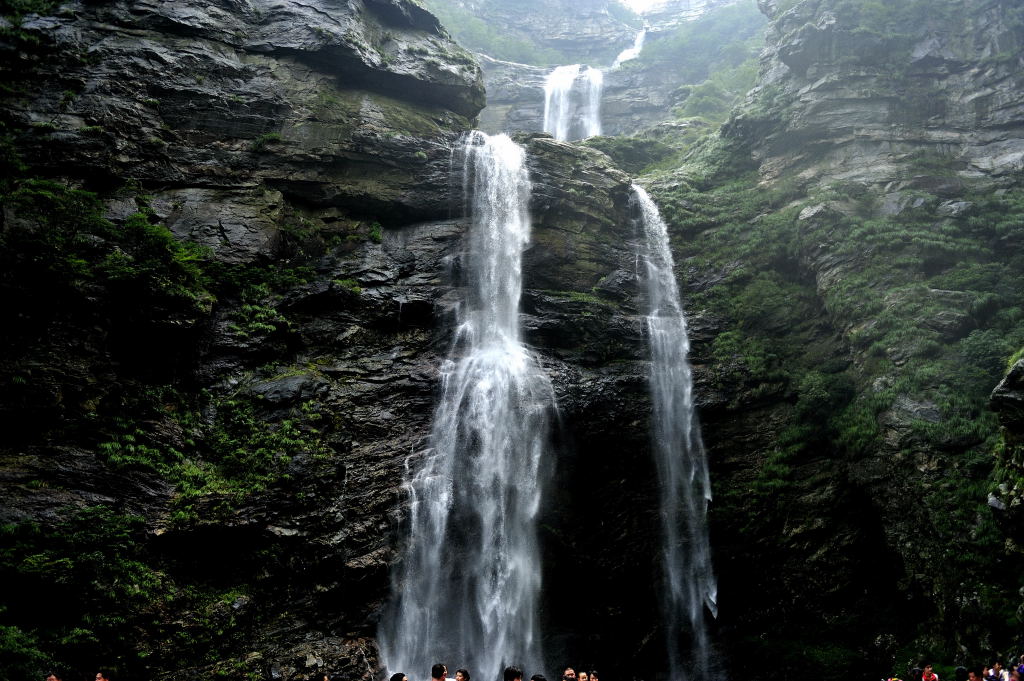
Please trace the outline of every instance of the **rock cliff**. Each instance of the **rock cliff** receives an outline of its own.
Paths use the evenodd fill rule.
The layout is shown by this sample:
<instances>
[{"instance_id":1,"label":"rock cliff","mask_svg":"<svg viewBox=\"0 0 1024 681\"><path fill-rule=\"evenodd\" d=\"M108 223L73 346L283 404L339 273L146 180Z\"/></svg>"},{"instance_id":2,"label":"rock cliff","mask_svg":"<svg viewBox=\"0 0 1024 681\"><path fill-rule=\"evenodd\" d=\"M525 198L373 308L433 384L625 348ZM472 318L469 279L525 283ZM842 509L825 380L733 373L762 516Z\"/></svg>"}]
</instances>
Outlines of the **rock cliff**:
<instances>
[{"instance_id":1,"label":"rock cliff","mask_svg":"<svg viewBox=\"0 0 1024 681\"><path fill-rule=\"evenodd\" d=\"M0 25L2 73L0 299L8 328L0 339L3 507L0 630L19 676L59 662L80 674L111 663L134 678L234 675L299 681L325 669L365 681L379 671L373 638L405 509L401 478L423 453L458 290L465 230L453 151L484 103L480 69L426 11L409 1L52 4L42 0ZM1019 106L1012 94L1021 52L1021 13L1009 2L874 3L761 1L772 22L759 85L722 130L691 147L684 164L643 177L669 224L691 324L694 368L715 493L710 515L722 596L716 634L723 661L763 660L749 675L770 680L814 669L825 680L899 671L920 654L963 664L1011 649L1017 575L987 558L995 546L1020 556L1019 361L1007 375L1005 359L1023 344ZM554 480L543 510L545 648L551 660L600 661L612 677L659 671L657 508L648 440L647 363L637 297L628 177L603 153L534 134L544 70L485 61L494 126L520 125L532 165L534 238L525 260L522 314L526 338L553 380L560 407ZM649 124L675 101L674 75L625 70L608 80L612 132ZM551 44L589 61L600 51L558 24Z\"/></svg>"},{"instance_id":2,"label":"rock cliff","mask_svg":"<svg viewBox=\"0 0 1024 681\"><path fill-rule=\"evenodd\" d=\"M357 678L375 672L374 617L387 588L387 570L403 465L429 424L443 331L444 272L466 226L451 219L450 160L452 149L484 104L480 71L472 57L450 40L432 15L410 1L370 0L342 3L38 3L38 13L6 16L2 44L4 161L4 312L14 324L4 338L3 381L18 386L0 410L9 438L3 449L4 582L11 586L2 626L16 638L12 670L64 664L73 675L108 665L135 679L246 673L268 678L302 678L327 667Z\"/></svg>"},{"instance_id":3,"label":"rock cliff","mask_svg":"<svg viewBox=\"0 0 1024 681\"><path fill-rule=\"evenodd\" d=\"M876 183L907 182L905 167L939 159L948 160L951 179L1005 178L1021 169L1021 125L1024 118L1019 99L1022 34L1016 3L990 2L968 6L953 2L907 3L898 8L867 6L842 2L760 0L759 4L772 21L758 85L745 111L731 122L723 133L751 147L765 177L773 177L788 169L820 183L842 180Z\"/></svg>"},{"instance_id":4,"label":"rock cliff","mask_svg":"<svg viewBox=\"0 0 1024 681\"><path fill-rule=\"evenodd\" d=\"M13 92L4 100L4 316L19 323L4 339L3 379L16 388L0 409L8 439L2 451L4 550L0 571L10 586L1 625L19 643L11 668L25 671L56 663L78 675L107 664L129 677L162 679L239 673L267 679L307 679L320 669L366 680L378 672L373 635L398 542L405 467L425 446L459 273L465 223L451 152L482 104L480 71L429 15L410 2L345 3L69 4L52 15L12 16L2 65ZM535 239L527 256L523 308L526 335L551 375L560 401L563 450L554 475L573 500L546 508L544 541L551 553L572 556L549 567L553 601L591 609L603 632L617 631L635 641L649 634L650 577L657 559L632 560L633 532L656 533L656 511L642 497L654 473L645 454L645 360L636 300L628 178L602 154L538 137L522 138L530 153ZM577 570L587 554L606 565L619 594L596 603ZM576 627L553 616L549 629L572 646ZM588 492L607 497L608 514L591 515Z\"/></svg>"},{"instance_id":5,"label":"rock cliff","mask_svg":"<svg viewBox=\"0 0 1024 681\"><path fill-rule=\"evenodd\" d=\"M731 648L777 661L779 677L809 665L835 668L836 679L887 669L902 673L922 657L971 666L994 650L1010 655L1009 627L987 625L1008 601L1017 606L1014 583L984 559L991 553L1017 557L1019 549L998 530L1014 524L998 507L1010 501L1017 468L1003 446L987 398L1024 338L1010 290L1020 284L1022 268L1016 253L1021 194L1015 158L1022 149L1020 118L1011 97L1020 50L1021 14L1007 3L905 3L899 6L836 1L760 3L772 20L757 86L717 134L692 147L681 167L646 178L674 232L692 308L713 310L720 330L708 345L695 344L697 363L708 365L711 381L702 394L717 494L713 517L721 577L723 635ZM755 559L760 580L737 558ZM991 96L992 107L970 104Z\"/></svg>"}]
</instances>

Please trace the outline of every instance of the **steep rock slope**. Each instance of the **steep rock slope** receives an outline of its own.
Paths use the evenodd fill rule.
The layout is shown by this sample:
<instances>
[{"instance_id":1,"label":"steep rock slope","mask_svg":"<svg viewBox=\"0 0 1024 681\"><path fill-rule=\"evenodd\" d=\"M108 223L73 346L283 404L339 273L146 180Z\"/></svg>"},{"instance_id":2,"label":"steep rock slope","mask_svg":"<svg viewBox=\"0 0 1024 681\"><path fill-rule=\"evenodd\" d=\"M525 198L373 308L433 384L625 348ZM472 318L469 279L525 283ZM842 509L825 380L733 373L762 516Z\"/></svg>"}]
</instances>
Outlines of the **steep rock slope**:
<instances>
[{"instance_id":1,"label":"steep rock slope","mask_svg":"<svg viewBox=\"0 0 1024 681\"><path fill-rule=\"evenodd\" d=\"M907 165L926 165L935 158L948 159L952 178L979 179L1010 176L1021 168L1021 126L1024 115L1018 93L1021 87L1021 54L1024 43L1018 7L1015 3L987 2L969 6L954 2L912 2L892 7L840 2L787 2L760 0L760 5L772 22L758 87L751 95L751 106L731 123L725 134L750 144L765 176L776 176L783 170L798 170L817 181L848 180L878 183L904 180Z\"/></svg>"},{"instance_id":2,"label":"steep rock slope","mask_svg":"<svg viewBox=\"0 0 1024 681\"><path fill-rule=\"evenodd\" d=\"M440 220L450 215L450 152L484 102L480 73L473 59L447 38L434 17L409 1L369 0L343 3L36 3L39 14L10 15L4 25L3 297L5 317L13 322L4 334L3 383L15 386L0 410L8 437L3 448L5 632L14 641L12 674L54 664L82 674L106 665L137 679L237 673L300 678L326 666L356 677L374 673L373 618L386 590L390 535L404 461L428 425L436 376L434 304L445 293L439 279L465 225Z\"/></svg>"},{"instance_id":3,"label":"steep rock slope","mask_svg":"<svg viewBox=\"0 0 1024 681\"><path fill-rule=\"evenodd\" d=\"M1017 304L1024 268L1018 253L1024 214L1017 161L1023 128L1013 91L1021 57L1022 14L1014 3L906 3L899 5L810 0L760 4L773 19L758 85L719 132L692 148L682 168L646 177L672 229L691 307L718 314L722 333L694 348L698 364L707 364L714 381L702 395L717 496L712 517L721 574L723 640L729 649L772 662L759 675L779 679L811 666L836 679L869 674L904 673L924 657L948 665L972 665L990 654L1011 655L1012 630L1020 616L1017 579L986 559L989 555L1018 556L1020 548L997 528L1012 525L992 509L1009 501L1015 473L1012 455L998 465L998 426L987 399L1024 337Z\"/></svg>"},{"instance_id":4,"label":"steep rock slope","mask_svg":"<svg viewBox=\"0 0 1024 681\"><path fill-rule=\"evenodd\" d=\"M434 190L445 183L446 139L476 115L484 101L479 71L471 57L448 40L433 17L413 4L368 1L335 8L311 4L273 3L64 5L58 16L26 19L21 30L41 42L34 50L17 54L10 45L4 78L15 88L5 117L14 125L33 125L40 139L25 150L40 173L58 174L69 164L85 169L92 186L101 187L132 178L171 187L153 198L181 209L168 218L173 230L209 230L212 211L194 217L193 203L239 205L267 214L282 192L303 202L399 216L445 214ZM236 238L251 257L267 240L252 229ZM428 170L434 181L425 183L417 170Z\"/></svg>"}]
</instances>

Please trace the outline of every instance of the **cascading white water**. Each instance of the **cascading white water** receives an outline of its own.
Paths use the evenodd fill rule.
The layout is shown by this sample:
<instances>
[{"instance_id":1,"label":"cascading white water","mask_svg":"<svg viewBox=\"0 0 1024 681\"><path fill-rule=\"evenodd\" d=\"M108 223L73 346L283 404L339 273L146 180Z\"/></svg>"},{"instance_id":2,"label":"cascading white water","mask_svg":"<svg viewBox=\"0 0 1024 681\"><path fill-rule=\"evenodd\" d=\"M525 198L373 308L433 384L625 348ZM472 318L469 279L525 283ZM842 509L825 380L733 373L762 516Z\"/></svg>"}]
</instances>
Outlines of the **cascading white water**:
<instances>
[{"instance_id":1,"label":"cascading white water","mask_svg":"<svg viewBox=\"0 0 1024 681\"><path fill-rule=\"evenodd\" d=\"M556 67L546 78L544 87L545 97L544 120L544 131L553 135L557 140L564 141L568 140L573 108L572 95L573 87L581 69L579 64Z\"/></svg>"},{"instance_id":2,"label":"cascading white water","mask_svg":"<svg viewBox=\"0 0 1024 681\"><path fill-rule=\"evenodd\" d=\"M399 671L423 679L435 661L468 666L480 679L498 678L504 664L515 663L530 669L544 668L536 617L541 569L535 523L543 484L543 459L555 400L550 383L520 340L518 309L521 287L521 255L531 232L528 209L530 186L523 149L506 137L473 132L468 138L463 156L465 189L472 218L466 262L466 299L460 306L451 354L442 366L442 395L434 416L429 447L417 469L407 480L411 508L403 558L393 575L393 594L382 618L378 638L383 662L391 674Z\"/></svg>"},{"instance_id":3,"label":"cascading white water","mask_svg":"<svg viewBox=\"0 0 1024 681\"><path fill-rule=\"evenodd\" d=\"M637 58L642 51L646 37L647 29L642 29L635 38L633 46L622 51L617 57L613 63L612 68L618 68L624 62Z\"/></svg>"},{"instance_id":4,"label":"cascading white water","mask_svg":"<svg viewBox=\"0 0 1024 681\"><path fill-rule=\"evenodd\" d=\"M663 557L667 595L664 616L668 639L670 680L704 679L709 677L710 645L704 609L717 616L717 587L712 567L706 515L711 493L707 460L694 407L692 373L688 359L689 343L687 323L680 301L666 227L655 204L643 188L633 185L634 199L643 238L640 247L645 266L643 273L649 305L647 324L651 354L652 440L659 475L663 532ZM689 653L680 648L680 639L688 633L693 644Z\"/></svg>"},{"instance_id":5,"label":"cascading white water","mask_svg":"<svg viewBox=\"0 0 1024 681\"><path fill-rule=\"evenodd\" d=\"M603 71L591 67L583 68L578 64L556 67L546 78L544 89L545 94L544 131L553 135L557 140L565 141L598 135L602 133L600 109L603 90Z\"/></svg>"},{"instance_id":6,"label":"cascading white water","mask_svg":"<svg viewBox=\"0 0 1024 681\"><path fill-rule=\"evenodd\" d=\"M581 123L584 131L584 137L590 137L602 134L600 109L603 90L603 71L588 66L581 76L585 98Z\"/></svg>"}]
</instances>

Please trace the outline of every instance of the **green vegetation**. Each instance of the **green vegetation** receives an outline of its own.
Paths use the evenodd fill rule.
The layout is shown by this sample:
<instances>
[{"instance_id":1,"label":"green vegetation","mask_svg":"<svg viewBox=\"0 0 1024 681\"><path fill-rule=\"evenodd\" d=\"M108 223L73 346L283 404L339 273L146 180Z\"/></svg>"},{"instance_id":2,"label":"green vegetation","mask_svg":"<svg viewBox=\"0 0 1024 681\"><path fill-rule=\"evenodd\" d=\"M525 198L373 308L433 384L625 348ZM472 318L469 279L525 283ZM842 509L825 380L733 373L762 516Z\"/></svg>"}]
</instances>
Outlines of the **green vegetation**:
<instances>
[{"instance_id":1,"label":"green vegetation","mask_svg":"<svg viewBox=\"0 0 1024 681\"><path fill-rule=\"evenodd\" d=\"M374 221L370 226L369 234L369 238L372 242L376 243L380 243L383 239L383 229L382 225L378 222Z\"/></svg>"},{"instance_id":2,"label":"green vegetation","mask_svg":"<svg viewBox=\"0 0 1024 681\"><path fill-rule=\"evenodd\" d=\"M348 278L350 279L333 280L333 283L338 286L353 293L358 294L362 293L362 288L356 280Z\"/></svg>"},{"instance_id":3,"label":"green vegetation","mask_svg":"<svg viewBox=\"0 0 1024 681\"><path fill-rule=\"evenodd\" d=\"M192 459L176 469L168 476L179 483L179 519L189 518L193 503L212 494L221 496L225 510L282 479L289 461L296 456L303 455L326 459L333 454L320 430L313 425L324 418L311 401L291 410L290 417L274 421L264 418L257 399L237 394L213 400L211 405L217 412L212 428L198 430L203 443L202 458Z\"/></svg>"},{"instance_id":4,"label":"green vegetation","mask_svg":"<svg viewBox=\"0 0 1024 681\"><path fill-rule=\"evenodd\" d=\"M334 454L324 438L334 425L314 402L309 401L285 409L272 419L266 418L269 410L247 384L228 394L215 395L205 392L197 398L188 397L169 387L151 388L125 399L118 414L98 426L102 435L95 449L108 465L121 470L145 471L156 474L173 485L175 516L179 521L195 520L195 504L205 501L214 501L217 509L227 513L251 496L284 479L287 464L298 455L324 460ZM165 431L169 428L178 434L169 445Z\"/></svg>"},{"instance_id":5,"label":"green vegetation","mask_svg":"<svg viewBox=\"0 0 1024 681\"><path fill-rule=\"evenodd\" d=\"M0 15L8 24L0 28L0 36L13 41L21 46L34 47L39 44L38 36L21 30L21 26L26 16L33 14L48 16L54 12L60 4L57 0L0 0Z\"/></svg>"},{"instance_id":6,"label":"green vegetation","mask_svg":"<svg viewBox=\"0 0 1024 681\"><path fill-rule=\"evenodd\" d=\"M597 136L586 139L581 143L585 146L595 148L609 155L619 167L629 173L636 174L667 158L676 156L676 149L660 140L640 137L618 136L613 137Z\"/></svg>"},{"instance_id":7,"label":"green vegetation","mask_svg":"<svg viewBox=\"0 0 1024 681\"><path fill-rule=\"evenodd\" d=\"M0 0L0 15L14 23L20 24L26 15L33 14L38 14L44 16L51 14L59 5L58 0Z\"/></svg>"},{"instance_id":8,"label":"green vegetation","mask_svg":"<svg viewBox=\"0 0 1024 681\"><path fill-rule=\"evenodd\" d=\"M757 72L757 60L755 51L741 63L725 68L714 70L708 79L698 85L684 86L678 89L676 95L680 102L672 111L677 117L683 119L699 117L717 123L723 122L735 106L741 102L744 96L755 84Z\"/></svg>"},{"instance_id":9,"label":"green vegetation","mask_svg":"<svg viewBox=\"0 0 1024 681\"><path fill-rule=\"evenodd\" d=\"M271 304L272 296L269 286L264 283L247 285L240 294L241 304L233 310L231 316L233 321L228 327L231 332L241 338L259 337L263 338L280 330L288 329L289 321Z\"/></svg>"},{"instance_id":10,"label":"green vegetation","mask_svg":"<svg viewBox=\"0 0 1024 681\"><path fill-rule=\"evenodd\" d=\"M589 306L599 306L607 308L617 308L616 304L603 298L599 294L574 291L543 290L545 294L555 297Z\"/></svg>"},{"instance_id":11,"label":"green vegetation","mask_svg":"<svg viewBox=\"0 0 1024 681\"><path fill-rule=\"evenodd\" d=\"M758 56L764 44L765 17L760 13L754 2L741 2L716 9L692 22L684 22L670 33L650 40L638 58L623 65L628 69L672 69L677 75L678 82L690 83L673 94L676 104L672 112L679 118L702 117L715 122L722 122L733 107L753 85L756 77Z\"/></svg>"},{"instance_id":12,"label":"green vegetation","mask_svg":"<svg viewBox=\"0 0 1024 681\"><path fill-rule=\"evenodd\" d=\"M736 67L764 46L764 31L768 21L758 8L755 2L745 1L713 10L691 22L684 22L670 33L649 41L635 60L627 62L624 68L635 69L639 67L654 68L673 66L680 74L679 81L697 83L708 80L714 72Z\"/></svg>"},{"instance_id":13,"label":"green vegetation","mask_svg":"<svg viewBox=\"0 0 1024 681\"><path fill-rule=\"evenodd\" d=\"M923 192L907 192L905 209L884 216L870 191L845 185L811 191L792 180L764 187L749 167L745 152L713 134L690 148L683 168L651 187L687 270L717 283L691 296L687 307L724 316L726 326L708 349L718 387L739 409L771 404L780 419L773 448L765 453L749 489L721 491L722 513L752 541L776 537L799 520L794 513L816 513L822 526L838 528L847 522L838 499L821 508L791 505L827 481L812 474L827 459L838 469L891 452L893 469L929 464L926 473L911 469L895 479L913 481L915 527L927 527L904 560L925 560L934 569L900 576L902 587L933 595L927 606L941 612L942 626L913 625L918 639L904 642L922 654L928 641L943 641L930 651L936 655L957 645L971 646L993 628L982 622L993 617L1013 628L1018 616L1004 606L1020 586L1016 578L979 563L986 548L1002 541L985 500L993 482L992 450L1003 452L1002 484L1011 486L1019 474L1005 445L998 445L996 420L987 407L988 394L1004 373L1006 360L1024 344L1024 317L1017 292L1024 289L1024 255L999 246L1024 227L1024 191L965 190L959 199L971 205L955 215L938 210L940 199ZM828 641L842 640L843 630L823 623L805 632L810 643L829 630ZM822 280L808 278L818 257L841 268ZM788 546L787 571L804 547L824 545L804 537ZM825 325L840 331L841 338L827 341L820 330ZM944 174L941 159L929 159L929 174ZM821 556L804 557L810 567ZM969 592L969 605L958 596Z\"/></svg>"},{"instance_id":14,"label":"green vegetation","mask_svg":"<svg viewBox=\"0 0 1024 681\"><path fill-rule=\"evenodd\" d=\"M256 152L262 151L269 145L283 142L284 138L281 133L275 132L268 132L260 135L253 140L250 145L250 150Z\"/></svg>"},{"instance_id":15,"label":"green vegetation","mask_svg":"<svg viewBox=\"0 0 1024 681\"><path fill-rule=\"evenodd\" d=\"M103 323L116 330L127 325L134 334L140 325L179 320L187 326L209 316L215 300L231 304L232 332L244 338L286 332L290 324L275 308L278 291L308 281L313 271L305 264L225 264L211 259L210 249L176 239L165 226L156 223L138 186L128 186L123 191L144 208L118 224L103 218L103 204L96 194L48 180L8 177L3 202L15 218L0 235L0 285L9 317L22 320L6 338L7 366L16 385L30 385L30 375L16 368L17 354L45 347L57 328L108 317ZM321 416L308 410L298 418L270 424L254 416L255 404L244 405L241 398L209 397L205 406L218 411L211 433L202 429L176 447L165 448L139 419L156 424L170 414L194 414L199 407L176 398L164 405L161 391L149 387L139 396L123 395L125 413L111 414L96 448L110 465L120 468L139 468L159 473L176 484L184 480L182 469L200 459L220 467L218 473L224 480L241 480L247 488L266 484L278 471L275 457L283 460L299 452L319 454L325 451L311 423ZM233 462L241 454L229 451L232 445L257 458L236 466ZM207 451L194 444L200 439L217 444ZM293 236L298 242L314 238L312 231ZM15 154L10 165L16 172L24 168ZM195 428L199 418L194 416L180 428ZM306 258L299 248L296 260Z\"/></svg>"},{"instance_id":16,"label":"green vegetation","mask_svg":"<svg viewBox=\"0 0 1024 681\"><path fill-rule=\"evenodd\" d=\"M0 579L4 580L6 609L0 611L0 678L41 678L50 664L75 677L93 673L97 667L114 665L116 671L128 678L145 678L172 661L165 657L173 645L189 650L192 663L219 661L240 638L245 619L228 607L244 593L237 587L228 588L184 586L154 557L143 550L145 536L150 532L141 517L102 506L68 509L59 523L48 529L31 523L0 526Z\"/></svg>"},{"instance_id":17,"label":"green vegetation","mask_svg":"<svg viewBox=\"0 0 1024 681\"><path fill-rule=\"evenodd\" d=\"M206 315L212 302L199 262L207 255L207 250L189 242L180 242L163 226L152 222L148 213L130 215L120 227L104 219L100 200L95 194L71 188L51 181L30 179L19 182L3 199L23 222L4 231L0 238L0 287L28 286L32 294L18 303L27 318L38 317L38 306L72 307L95 286L102 286L110 292L115 300L161 309L176 308L193 315Z\"/></svg>"}]
</instances>

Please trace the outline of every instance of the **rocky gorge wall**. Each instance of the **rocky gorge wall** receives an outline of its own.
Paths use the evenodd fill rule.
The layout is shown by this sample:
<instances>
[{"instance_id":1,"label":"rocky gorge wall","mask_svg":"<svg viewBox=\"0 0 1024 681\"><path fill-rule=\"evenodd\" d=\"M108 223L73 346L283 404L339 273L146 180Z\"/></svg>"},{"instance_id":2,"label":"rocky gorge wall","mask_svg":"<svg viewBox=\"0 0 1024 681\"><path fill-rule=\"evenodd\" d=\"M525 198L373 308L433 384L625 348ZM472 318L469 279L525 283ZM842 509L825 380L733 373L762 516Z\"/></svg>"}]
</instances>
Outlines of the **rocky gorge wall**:
<instances>
[{"instance_id":1,"label":"rocky gorge wall","mask_svg":"<svg viewBox=\"0 0 1024 681\"><path fill-rule=\"evenodd\" d=\"M73 3L7 17L2 69L11 88L4 99L3 297L8 328L0 370L13 391L2 403L3 544L0 568L6 588L1 619L11 673L35 674L52 664L73 677L110 665L125 677L167 679L184 676L306 679L319 669L366 680L379 673L373 635L398 543L405 470L423 453L457 290L465 222L451 153L483 102L479 69L413 2L369 0L338 5L298 3ZM530 155L535 239L527 255L523 312L526 335L553 379L561 410L555 496L546 509L543 540L552 561L549 652L579 650L577 627L555 615L557 605L589 609L601 627L584 645L595 654L610 641L650 639L656 550L639 562L632 557L636 541L652 542L658 527L653 501L640 502L655 473L646 453L646 364L636 298L628 178L602 154L540 137L523 137ZM592 599L605 574L614 575L615 595ZM587 511L592 493L608 499L600 516ZM591 560L603 567L591 580L577 574ZM637 655L626 651L609 659L612 669Z\"/></svg>"},{"instance_id":2,"label":"rocky gorge wall","mask_svg":"<svg viewBox=\"0 0 1024 681\"><path fill-rule=\"evenodd\" d=\"M772 21L756 87L717 133L686 150L682 164L644 177L672 229L691 308L715 314L718 334L706 345L694 344L695 362L708 368L703 414L716 482L712 537L717 537L723 635L732 649L775 662L779 678L804 667L835 668L836 679L887 669L901 674L928 658L942 665L974 665L990 655L1014 656L1013 625L1021 615L1017 579L986 560L993 552L1008 561L1019 555L1008 510L1017 470L1013 453L1001 441L989 397L1024 338L1015 312L1022 268L1018 253L1021 213L1019 163L1021 120L1010 92L1021 60L1019 9L1007 3L901 3L804 2L760 3Z\"/></svg>"},{"instance_id":3,"label":"rocky gorge wall","mask_svg":"<svg viewBox=\"0 0 1024 681\"><path fill-rule=\"evenodd\" d=\"M736 117L725 133L749 143L765 177L796 170L820 183L841 180L881 183L902 180L906 166L939 158L950 159L953 177L967 179L1001 178L1021 169L1019 66L1022 38L1017 6L1012 3L987 2L969 6L943 2L933 5L909 2L900 8L882 8L854 3L760 1L759 5L772 22L757 88L751 93L747 111Z\"/></svg>"},{"instance_id":4,"label":"rocky gorge wall","mask_svg":"<svg viewBox=\"0 0 1024 681\"><path fill-rule=\"evenodd\" d=\"M8 15L3 28L3 218L0 281L6 327L0 371L11 392L0 403L3 427L0 575L6 585L0 628L20 676L57 661L83 674L114 660L125 676L167 679L183 676L306 679L322 668L365 680L378 671L373 636L400 533L404 469L422 454L458 288L464 230L451 152L483 104L480 71L428 13L402 0L340 3L41 3L40 14ZM1017 557L1020 458L1013 411L1019 371L1010 372L996 398L1003 434L987 400L1024 338L1020 320L1022 199L1014 162L1020 125L1009 92L1020 57L1019 15L1009 2L940 3L956 11L913 24L913 40L887 38L904 16L862 16L841 0L762 5L773 21L759 87L719 133L679 151L681 162L642 175L669 225L691 326L694 368L715 493L710 516L722 599L715 633L723 660L764 660L747 675L769 680L807 671L835 680L903 670L927 654L943 664L1011 650L1018 575L986 558L995 546ZM525 257L524 334L553 379L561 411L554 475L541 522L546 584L542 616L550 661L598 662L607 676L654 675L659 668L657 513L647 441L649 405L626 176L602 153L525 133L533 181L534 242ZM914 118L881 89L945 102L948 118L913 105Z\"/></svg>"}]
</instances>

